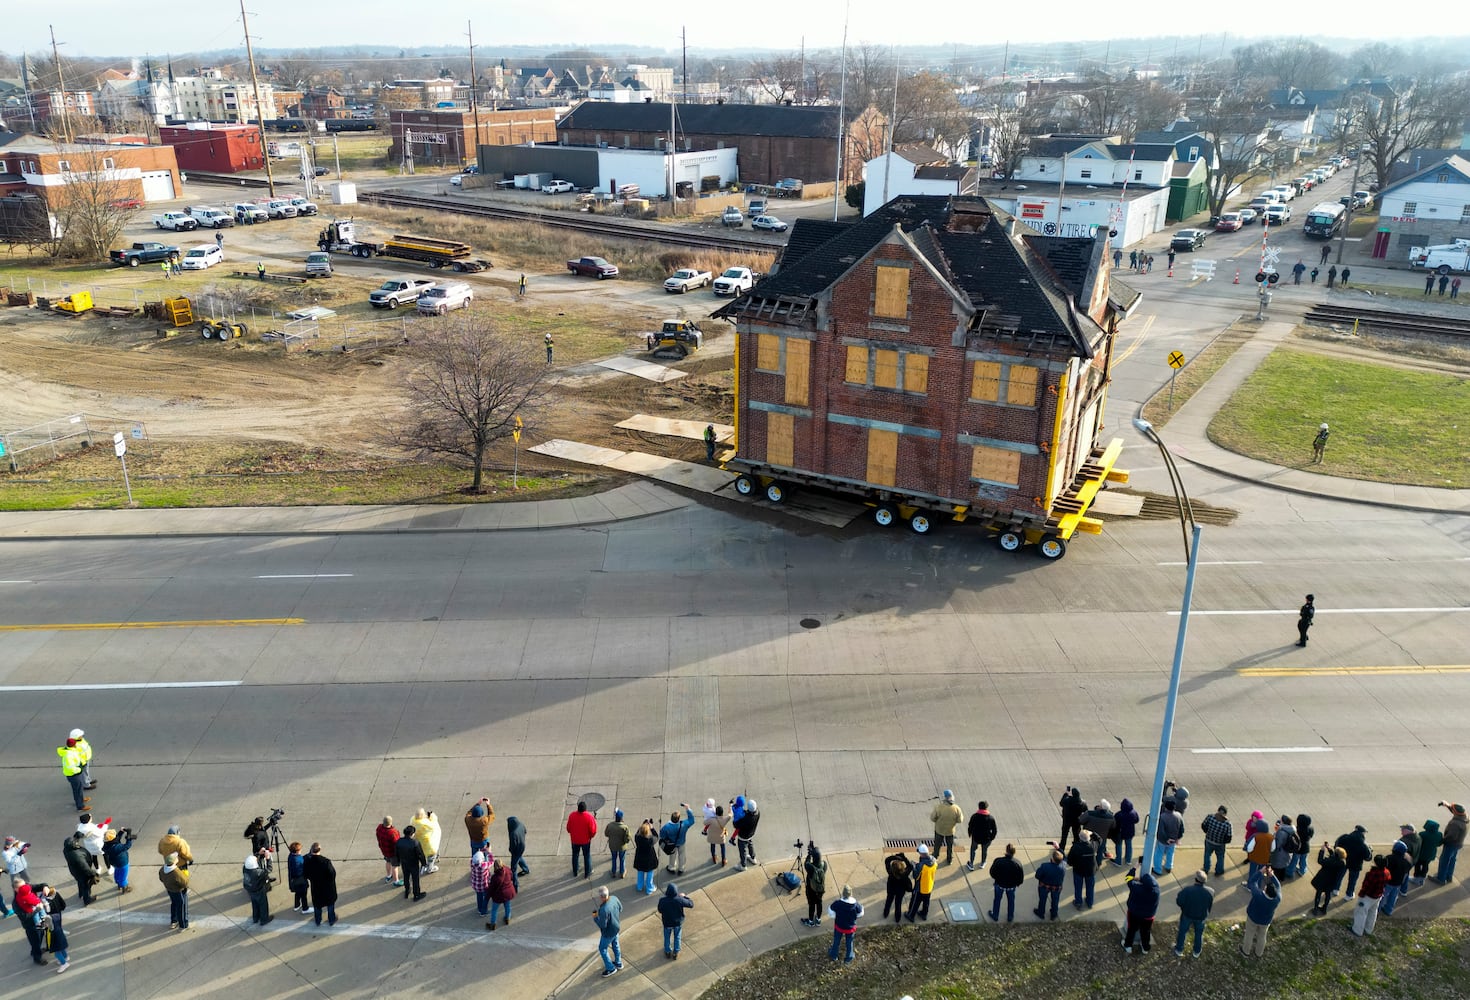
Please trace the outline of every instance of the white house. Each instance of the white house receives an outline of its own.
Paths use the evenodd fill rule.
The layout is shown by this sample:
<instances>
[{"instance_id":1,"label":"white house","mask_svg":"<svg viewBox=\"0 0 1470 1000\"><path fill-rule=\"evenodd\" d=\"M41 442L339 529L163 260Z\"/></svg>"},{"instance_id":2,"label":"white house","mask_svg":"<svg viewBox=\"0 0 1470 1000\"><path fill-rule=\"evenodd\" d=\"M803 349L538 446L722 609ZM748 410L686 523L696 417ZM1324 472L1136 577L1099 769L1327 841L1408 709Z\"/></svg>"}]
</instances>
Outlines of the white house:
<instances>
[{"instance_id":1,"label":"white house","mask_svg":"<svg viewBox=\"0 0 1470 1000\"><path fill-rule=\"evenodd\" d=\"M1379 227L1373 238L1372 256L1393 263L1407 263L1410 247L1449 243L1458 238L1470 238L1470 160L1455 153L1447 153L1445 157L1385 188L1379 194Z\"/></svg>"},{"instance_id":2,"label":"white house","mask_svg":"<svg viewBox=\"0 0 1470 1000\"><path fill-rule=\"evenodd\" d=\"M1044 235L1067 237L1094 236L1099 229L1118 232L1111 242L1114 247L1125 248L1165 229L1170 193L1168 185L1160 188L1130 187L1125 196L1119 189L1091 190L1083 186L1036 185L990 182L981 185L978 193L1025 225Z\"/></svg>"},{"instance_id":3,"label":"white house","mask_svg":"<svg viewBox=\"0 0 1470 1000\"><path fill-rule=\"evenodd\" d=\"M1168 188L1173 174L1173 161L1177 158L1174 145L1167 143L1143 144L1120 144L1112 137L1097 138L1079 137L1044 137L1034 141L1021 158L1013 177L1015 181L1103 187L1121 186L1126 182L1129 187Z\"/></svg>"},{"instance_id":4,"label":"white house","mask_svg":"<svg viewBox=\"0 0 1470 1000\"><path fill-rule=\"evenodd\" d=\"M897 195L955 195L971 193L975 183L975 170L963 165L950 163L932 148L918 144L901 144L891 151L865 163L863 170L864 188L863 215L867 216Z\"/></svg>"}]
</instances>

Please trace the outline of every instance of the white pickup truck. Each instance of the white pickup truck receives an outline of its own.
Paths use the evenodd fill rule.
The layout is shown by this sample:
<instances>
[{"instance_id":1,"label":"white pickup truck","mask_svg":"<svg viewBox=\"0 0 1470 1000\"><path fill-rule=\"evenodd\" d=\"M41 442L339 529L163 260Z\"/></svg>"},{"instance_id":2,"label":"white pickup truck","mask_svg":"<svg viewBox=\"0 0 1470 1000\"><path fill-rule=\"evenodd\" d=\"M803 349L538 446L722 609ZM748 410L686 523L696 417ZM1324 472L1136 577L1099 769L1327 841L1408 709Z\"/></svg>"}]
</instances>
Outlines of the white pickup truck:
<instances>
[{"instance_id":1,"label":"white pickup truck","mask_svg":"<svg viewBox=\"0 0 1470 1000\"><path fill-rule=\"evenodd\" d=\"M713 293L718 296L736 296L752 288L759 275L748 267L739 266L726 269L713 283Z\"/></svg>"},{"instance_id":2,"label":"white pickup truck","mask_svg":"<svg viewBox=\"0 0 1470 1000\"><path fill-rule=\"evenodd\" d=\"M1412 248L1409 255L1411 267L1424 269L1442 274L1470 271L1470 239L1460 238L1449 244Z\"/></svg>"},{"instance_id":3,"label":"white pickup truck","mask_svg":"<svg viewBox=\"0 0 1470 1000\"><path fill-rule=\"evenodd\" d=\"M152 220L155 227L162 230L189 231L197 230L199 226L198 221L186 212L178 211L169 211L152 215Z\"/></svg>"},{"instance_id":4,"label":"white pickup truck","mask_svg":"<svg viewBox=\"0 0 1470 1000\"><path fill-rule=\"evenodd\" d=\"M233 216L217 208L201 206L192 206L187 213L197 222L200 227L209 227L217 229L228 227L232 227L235 223Z\"/></svg>"},{"instance_id":5,"label":"white pickup truck","mask_svg":"<svg viewBox=\"0 0 1470 1000\"><path fill-rule=\"evenodd\" d=\"M709 286L713 280L710 272L697 270L692 268L682 268L675 271L664 283L664 288L667 293L686 293L692 289L697 289Z\"/></svg>"}]
</instances>

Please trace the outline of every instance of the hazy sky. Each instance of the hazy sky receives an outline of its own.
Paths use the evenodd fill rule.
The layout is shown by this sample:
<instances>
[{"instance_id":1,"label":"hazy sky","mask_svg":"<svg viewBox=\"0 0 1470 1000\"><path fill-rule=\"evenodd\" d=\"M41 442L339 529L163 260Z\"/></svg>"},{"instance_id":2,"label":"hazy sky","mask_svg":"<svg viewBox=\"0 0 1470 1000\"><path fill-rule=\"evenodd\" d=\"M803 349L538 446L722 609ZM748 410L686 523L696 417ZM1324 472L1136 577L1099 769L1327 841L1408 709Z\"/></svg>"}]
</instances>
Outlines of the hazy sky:
<instances>
[{"instance_id":1,"label":"hazy sky","mask_svg":"<svg viewBox=\"0 0 1470 1000\"><path fill-rule=\"evenodd\" d=\"M549 50L584 46L614 53L622 44L679 48L681 29L687 28L690 48L734 48L755 45L794 50L804 37L808 48L835 48L841 43L845 9L850 44L991 46L1006 42L1076 41L1169 34L1196 37L1198 47L1218 53L1239 43L1239 37L1222 39L1221 24L1249 34L1302 31L1309 39L1324 31L1341 37L1386 38L1433 30L1438 37L1470 32L1470 9L1455 1L1421 17L1383 18L1381 6L1353 0L1294 9L1295 26L1219 4L1106 3L1095 0L1049 0L1036 6L956 0L916 0L907 4L869 0L813 0L792 3L769 0L680 4L662 0L565 0L473 2L465 0L245 0L255 44L269 48L351 44L381 47L386 54L418 46L463 45L467 19L474 22L476 48L494 52L496 45L533 45ZM3 19L0 48L11 53L49 49L51 24L66 56L152 55L243 48L238 0L191 0L143 3L114 0L53 0L45 4L12 0Z\"/></svg>"}]
</instances>

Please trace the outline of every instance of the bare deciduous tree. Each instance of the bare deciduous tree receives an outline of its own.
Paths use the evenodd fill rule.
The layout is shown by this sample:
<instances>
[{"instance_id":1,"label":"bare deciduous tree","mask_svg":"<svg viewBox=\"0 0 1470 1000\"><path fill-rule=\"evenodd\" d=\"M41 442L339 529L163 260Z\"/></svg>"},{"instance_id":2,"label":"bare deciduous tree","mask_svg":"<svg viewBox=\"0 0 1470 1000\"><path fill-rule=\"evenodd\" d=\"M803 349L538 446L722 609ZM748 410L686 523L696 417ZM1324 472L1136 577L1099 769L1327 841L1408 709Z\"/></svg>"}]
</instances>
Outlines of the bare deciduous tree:
<instances>
[{"instance_id":1,"label":"bare deciduous tree","mask_svg":"<svg viewBox=\"0 0 1470 1000\"><path fill-rule=\"evenodd\" d=\"M1456 135L1470 110L1470 92L1463 81L1456 78L1423 79L1414 84L1405 84L1397 89L1356 98L1351 113L1351 125L1361 137L1365 158L1372 163L1376 178L1380 184L1388 183L1392 164L1406 153L1418 147L1437 146L1452 135Z\"/></svg>"},{"instance_id":2,"label":"bare deciduous tree","mask_svg":"<svg viewBox=\"0 0 1470 1000\"><path fill-rule=\"evenodd\" d=\"M516 344L488 318L467 312L420 322L413 327L407 359L412 366L405 379L405 388L412 405L411 422L398 434L399 443L427 456L444 456L466 460L473 470L472 492L482 492L485 454L492 444L511 435L518 415L529 421L545 394L548 365L539 355L539 345Z\"/></svg>"},{"instance_id":3,"label":"bare deciduous tree","mask_svg":"<svg viewBox=\"0 0 1470 1000\"><path fill-rule=\"evenodd\" d=\"M769 58L752 60L748 71L754 85L778 104L789 100L799 102L801 98L803 64L799 54L787 54Z\"/></svg>"},{"instance_id":4,"label":"bare deciduous tree","mask_svg":"<svg viewBox=\"0 0 1470 1000\"><path fill-rule=\"evenodd\" d=\"M114 151L103 145L57 146L66 166L62 174L65 184L47 190L47 199L57 223L58 236L51 249L54 255L86 260L104 260L124 229L137 213L137 201L133 187L112 163Z\"/></svg>"},{"instance_id":5,"label":"bare deciduous tree","mask_svg":"<svg viewBox=\"0 0 1470 1000\"><path fill-rule=\"evenodd\" d=\"M1268 151L1271 143L1264 107L1264 90L1259 86L1244 86L1214 78L1201 78L1188 100L1190 118L1195 128L1214 145L1217 162L1207 165L1207 190L1210 213L1218 215L1223 211L1226 200L1241 181L1253 173L1260 160Z\"/></svg>"}]
</instances>

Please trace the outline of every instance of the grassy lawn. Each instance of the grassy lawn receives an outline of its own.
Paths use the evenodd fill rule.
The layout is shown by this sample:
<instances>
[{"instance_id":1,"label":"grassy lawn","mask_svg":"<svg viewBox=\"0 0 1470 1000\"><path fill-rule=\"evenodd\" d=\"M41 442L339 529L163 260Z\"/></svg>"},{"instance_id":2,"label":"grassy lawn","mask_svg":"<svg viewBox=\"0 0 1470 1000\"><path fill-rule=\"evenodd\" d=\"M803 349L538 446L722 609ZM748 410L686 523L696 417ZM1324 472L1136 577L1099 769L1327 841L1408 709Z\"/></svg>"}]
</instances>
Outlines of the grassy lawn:
<instances>
[{"instance_id":1,"label":"grassy lawn","mask_svg":"<svg viewBox=\"0 0 1470 1000\"><path fill-rule=\"evenodd\" d=\"M1253 334L1253 330L1240 326L1232 326L1218 335L1199 353L1187 361L1176 377L1171 408L1169 387L1167 383L1143 406L1143 417L1157 428L1163 428L1172 416L1206 383Z\"/></svg>"},{"instance_id":2,"label":"grassy lawn","mask_svg":"<svg viewBox=\"0 0 1470 1000\"><path fill-rule=\"evenodd\" d=\"M468 503L550 499L591 493L605 485L596 476L521 471L517 490L512 489L512 472L486 469L486 492L476 496L463 492L472 480L469 470L444 463L411 463L382 461L290 445L131 442L127 458L134 502L144 508ZM98 445L40 467L0 473L0 511L121 508L128 504L119 463L109 447Z\"/></svg>"},{"instance_id":3,"label":"grassy lawn","mask_svg":"<svg viewBox=\"0 0 1470 1000\"><path fill-rule=\"evenodd\" d=\"M1402 921L1398 916L1380 919L1373 937L1354 939L1344 920L1279 920L1273 925L1263 959L1240 955L1241 933L1218 921L1207 924L1203 958L1178 960L1171 954L1177 923L1160 920L1155 926L1152 952L1148 956L1123 954L1115 926L1101 921L1051 924L892 926L864 918L857 933L857 956L851 965L828 960L829 933L761 955L702 994L704 1000L894 1000L907 994L925 1000L1100 1000L1119 998L1156 998L1214 1000L1274 997L1350 998L1368 1000L1459 998L1466 996L1465 976L1470 969L1470 922L1462 920Z\"/></svg>"},{"instance_id":4,"label":"grassy lawn","mask_svg":"<svg viewBox=\"0 0 1470 1000\"><path fill-rule=\"evenodd\" d=\"M1319 423L1330 423L1332 433L1323 464L1310 468L1331 475L1375 481L1457 488L1470 487L1470 448L1466 444L1465 428L1470 427L1470 379L1411 371L1281 349L1272 353L1212 421L1208 432L1213 441L1233 451L1287 467L1309 468L1312 441Z\"/></svg>"}]
</instances>

